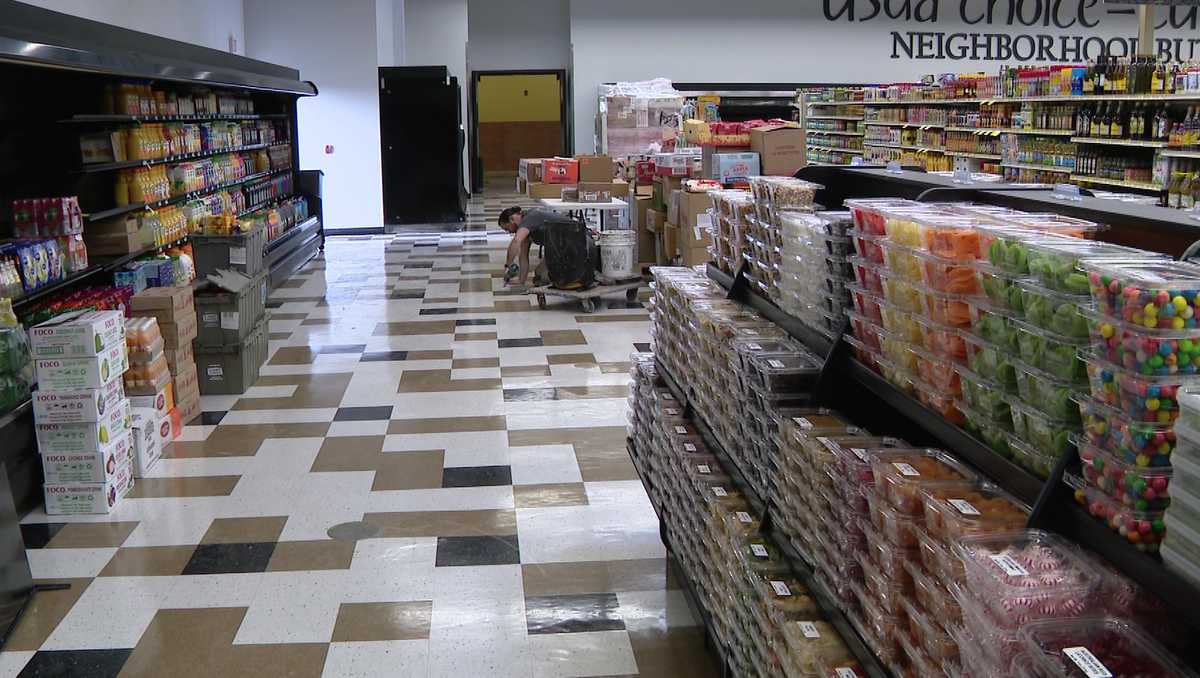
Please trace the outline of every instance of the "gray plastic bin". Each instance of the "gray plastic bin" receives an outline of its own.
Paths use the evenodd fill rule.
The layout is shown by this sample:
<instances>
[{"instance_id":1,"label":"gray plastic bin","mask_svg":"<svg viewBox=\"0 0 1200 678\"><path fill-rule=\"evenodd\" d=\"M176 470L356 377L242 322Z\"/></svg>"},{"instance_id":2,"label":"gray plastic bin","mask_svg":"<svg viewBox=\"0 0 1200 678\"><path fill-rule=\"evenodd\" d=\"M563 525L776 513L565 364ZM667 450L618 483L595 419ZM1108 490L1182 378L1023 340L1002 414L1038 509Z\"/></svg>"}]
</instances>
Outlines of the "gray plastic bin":
<instances>
[{"instance_id":1,"label":"gray plastic bin","mask_svg":"<svg viewBox=\"0 0 1200 678\"><path fill-rule=\"evenodd\" d=\"M263 318L268 291L268 278L265 271L253 277L243 290L232 292L210 285L197 290L194 297L198 326L197 345L219 345L236 343L246 338Z\"/></svg>"},{"instance_id":2,"label":"gray plastic bin","mask_svg":"<svg viewBox=\"0 0 1200 678\"><path fill-rule=\"evenodd\" d=\"M244 341L221 345L202 345L198 342L194 348L201 395L231 395L244 393L257 379L268 354L268 322L262 321L252 330Z\"/></svg>"},{"instance_id":3,"label":"gray plastic bin","mask_svg":"<svg viewBox=\"0 0 1200 678\"><path fill-rule=\"evenodd\" d=\"M224 236L197 234L190 237L193 246L194 260L198 277L203 277L220 269L234 270L252 277L261 272L264 267L265 228L260 227L249 233Z\"/></svg>"}]
</instances>

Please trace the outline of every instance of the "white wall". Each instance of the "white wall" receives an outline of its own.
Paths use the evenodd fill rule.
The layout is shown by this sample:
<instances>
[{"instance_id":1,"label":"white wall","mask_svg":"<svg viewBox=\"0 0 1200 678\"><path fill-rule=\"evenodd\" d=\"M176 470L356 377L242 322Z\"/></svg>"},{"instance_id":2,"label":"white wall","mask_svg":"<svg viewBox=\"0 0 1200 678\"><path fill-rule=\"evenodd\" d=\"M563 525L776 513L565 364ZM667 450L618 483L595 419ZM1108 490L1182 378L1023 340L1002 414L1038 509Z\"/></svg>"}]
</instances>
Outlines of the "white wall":
<instances>
[{"instance_id":1,"label":"white wall","mask_svg":"<svg viewBox=\"0 0 1200 678\"><path fill-rule=\"evenodd\" d=\"M469 0L467 60L471 71L496 70L565 69L570 65L570 0Z\"/></svg>"},{"instance_id":2,"label":"white wall","mask_svg":"<svg viewBox=\"0 0 1200 678\"><path fill-rule=\"evenodd\" d=\"M244 54L243 0L205 0L201 3L190 0L24 0L27 4L84 18L223 51L230 51L230 35L237 42L235 53Z\"/></svg>"},{"instance_id":3,"label":"white wall","mask_svg":"<svg viewBox=\"0 0 1200 678\"><path fill-rule=\"evenodd\" d=\"M302 98L298 104L300 168L324 170L324 202L327 227L377 227L383 224L378 104L376 8L374 0L245 0L247 56L300 69L301 78L315 82L320 92L316 97ZM334 146L334 152L328 155L323 151L326 144Z\"/></svg>"},{"instance_id":4,"label":"white wall","mask_svg":"<svg viewBox=\"0 0 1200 678\"><path fill-rule=\"evenodd\" d=\"M1093 29L1071 24L1081 3L1018 2L1006 0L966 0L962 3L930 0L890 1L891 8L907 6L924 11L938 6L937 23L887 19L885 14L863 21L877 0L757 0L739 5L723 0L690 0L683 4L669 0L571 0L570 19L573 52L576 152L592 149L598 85L607 82L665 77L678 81L737 82L860 82L912 81L924 74L978 70L995 72L1011 59L992 61L937 59L894 58L893 31L946 32L1050 35L1057 50L1061 36L1088 38L1138 35L1135 17L1107 14L1103 2L1084 3L1086 20L1099 22ZM1008 6L1023 5L1030 20L1034 6L1061 5L1060 20L1070 28L1046 27L1038 16L1034 28L1007 24ZM997 9L993 21L969 26L959 16L963 4L972 20L990 3ZM1193 26L1187 30L1159 31L1158 37L1183 38L1184 59L1189 58L1189 41L1198 35ZM849 21L843 13L837 21L826 20L822 7L828 4L835 15L848 4L856 6L855 21ZM936 56L937 48L929 48L928 54ZM1158 8L1160 20L1167 9Z\"/></svg>"},{"instance_id":5,"label":"white wall","mask_svg":"<svg viewBox=\"0 0 1200 678\"><path fill-rule=\"evenodd\" d=\"M451 76L456 77L461 88L461 117L465 128L467 124L467 99L469 87L466 63L466 47L468 36L468 0L405 0L403 13L404 57L403 66L447 66ZM469 143L463 148L464 185L469 185Z\"/></svg>"}]
</instances>

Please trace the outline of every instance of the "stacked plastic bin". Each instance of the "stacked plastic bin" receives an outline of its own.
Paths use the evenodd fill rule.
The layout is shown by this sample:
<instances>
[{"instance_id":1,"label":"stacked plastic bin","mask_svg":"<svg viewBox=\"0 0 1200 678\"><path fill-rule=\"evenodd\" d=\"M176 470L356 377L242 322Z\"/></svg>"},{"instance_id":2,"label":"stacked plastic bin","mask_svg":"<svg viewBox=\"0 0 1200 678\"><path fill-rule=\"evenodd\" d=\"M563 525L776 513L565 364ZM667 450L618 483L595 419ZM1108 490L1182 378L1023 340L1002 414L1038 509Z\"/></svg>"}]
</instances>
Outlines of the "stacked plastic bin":
<instances>
[{"instance_id":1,"label":"stacked plastic bin","mask_svg":"<svg viewBox=\"0 0 1200 678\"><path fill-rule=\"evenodd\" d=\"M781 215L786 211L813 211L815 193L823 186L802 180L788 177L763 176L750 178L752 196L755 202L754 214L746 216L747 232L743 238L746 248L743 252L743 260L750 266L747 270L748 276L756 292L778 303L781 297L779 285L782 272L784 236L781 226Z\"/></svg>"},{"instance_id":2,"label":"stacked plastic bin","mask_svg":"<svg viewBox=\"0 0 1200 678\"><path fill-rule=\"evenodd\" d=\"M779 228L782 238L778 304L782 310L800 319L832 340L841 330L845 321L845 310L851 303L846 284L853 281L853 270L847 258L855 252L847 234L853 223L849 212L804 212L785 210L778 213Z\"/></svg>"}]
</instances>

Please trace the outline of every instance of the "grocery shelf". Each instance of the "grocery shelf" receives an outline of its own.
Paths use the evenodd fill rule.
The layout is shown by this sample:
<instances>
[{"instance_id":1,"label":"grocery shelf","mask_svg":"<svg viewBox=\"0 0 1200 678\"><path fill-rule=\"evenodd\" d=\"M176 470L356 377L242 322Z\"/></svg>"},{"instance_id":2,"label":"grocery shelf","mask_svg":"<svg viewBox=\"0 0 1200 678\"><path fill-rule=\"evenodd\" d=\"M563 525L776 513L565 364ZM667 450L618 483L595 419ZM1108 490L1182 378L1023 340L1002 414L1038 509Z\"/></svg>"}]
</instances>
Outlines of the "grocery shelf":
<instances>
[{"instance_id":1,"label":"grocery shelf","mask_svg":"<svg viewBox=\"0 0 1200 678\"><path fill-rule=\"evenodd\" d=\"M923 152L942 153L946 151L943 148L895 144L890 143L876 142L868 140L864 142L864 146L869 146L889 148L899 149L911 151Z\"/></svg>"},{"instance_id":2,"label":"grocery shelf","mask_svg":"<svg viewBox=\"0 0 1200 678\"><path fill-rule=\"evenodd\" d=\"M1001 160L1002 158L1001 154L993 154L958 151L952 151L948 150L944 153L951 156L972 158L988 160Z\"/></svg>"},{"instance_id":3,"label":"grocery shelf","mask_svg":"<svg viewBox=\"0 0 1200 678\"><path fill-rule=\"evenodd\" d=\"M864 105L932 105L977 104L988 105L1006 103L1053 103L1076 102L1084 103L1109 102L1179 102L1200 101L1200 92L1175 94L1081 95L1057 95L1030 97L995 97L948 99L925 99L906 101L864 101Z\"/></svg>"},{"instance_id":4,"label":"grocery shelf","mask_svg":"<svg viewBox=\"0 0 1200 678\"><path fill-rule=\"evenodd\" d=\"M822 134L848 136L857 136L859 137L864 136L864 132L828 130L805 129L806 133L811 134Z\"/></svg>"},{"instance_id":5,"label":"grocery shelf","mask_svg":"<svg viewBox=\"0 0 1200 678\"><path fill-rule=\"evenodd\" d=\"M820 101L806 100L805 105L827 107L847 105L862 105L864 102L860 100L856 101Z\"/></svg>"},{"instance_id":6,"label":"grocery shelf","mask_svg":"<svg viewBox=\"0 0 1200 678\"><path fill-rule=\"evenodd\" d=\"M884 126L891 127L914 128L925 129L923 128L936 129L943 129L945 125L930 123L902 122L876 121L865 120L864 124L870 126Z\"/></svg>"},{"instance_id":7,"label":"grocery shelf","mask_svg":"<svg viewBox=\"0 0 1200 678\"><path fill-rule=\"evenodd\" d=\"M926 100L909 100L911 101L893 100L863 101L864 105L869 106L892 106L915 105L944 105L959 104L980 103L981 99L928 99Z\"/></svg>"},{"instance_id":8,"label":"grocery shelf","mask_svg":"<svg viewBox=\"0 0 1200 678\"><path fill-rule=\"evenodd\" d=\"M905 147L900 144L868 140L864 140L864 146L888 148L901 149Z\"/></svg>"},{"instance_id":9,"label":"grocery shelf","mask_svg":"<svg viewBox=\"0 0 1200 678\"><path fill-rule=\"evenodd\" d=\"M1037 171L1045 171L1066 174L1072 174L1073 168L1062 167L1029 163L1018 163L1002 162L1001 167L1008 168L1023 169Z\"/></svg>"},{"instance_id":10,"label":"grocery shelf","mask_svg":"<svg viewBox=\"0 0 1200 678\"><path fill-rule=\"evenodd\" d=\"M180 154L158 158L105 163L83 164L79 171L83 173L95 173L142 167L147 167L164 164L169 164L194 160L225 154L257 150L280 146L288 145L291 141L253 144L217 149L195 153Z\"/></svg>"},{"instance_id":11,"label":"grocery shelf","mask_svg":"<svg viewBox=\"0 0 1200 678\"><path fill-rule=\"evenodd\" d=\"M319 218L312 217L301 224L290 229L291 236L283 242L278 239L272 242L272 249L264 255L264 266L269 272L269 288L274 289L297 271L323 247L323 233Z\"/></svg>"},{"instance_id":12,"label":"grocery shelf","mask_svg":"<svg viewBox=\"0 0 1200 678\"><path fill-rule=\"evenodd\" d=\"M1160 184L1143 182L1137 182L1084 175L1072 174L1070 178L1075 181L1106 185L1141 190L1157 192L1161 192L1166 189Z\"/></svg>"},{"instance_id":13,"label":"grocery shelf","mask_svg":"<svg viewBox=\"0 0 1200 678\"><path fill-rule=\"evenodd\" d=\"M81 124L96 123L126 123L141 124L146 123L187 122L236 121L272 119L282 119L287 117L283 114L224 114L202 115L145 115L105 114L79 114L66 119L60 120L59 123L77 123Z\"/></svg>"},{"instance_id":14,"label":"grocery shelf","mask_svg":"<svg viewBox=\"0 0 1200 678\"><path fill-rule=\"evenodd\" d=\"M314 215L288 229L281 234L264 245L264 257L268 256L273 252L287 243L301 233L309 229L318 222L318 217Z\"/></svg>"},{"instance_id":15,"label":"grocery shelf","mask_svg":"<svg viewBox=\"0 0 1200 678\"><path fill-rule=\"evenodd\" d=\"M854 155L863 155L863 149L854 149L817 145L813 145L809 144L806 149L813 150L819 150L849 154Z\"/></svg>"},{"instance_id":16,"label":"grocery shelf","mask_svg":"<svg viewBox=\"0 0 1200 678\"><path fill-rule=\"evenodd\" d=\"M1130 139L1124 139L1097 137L1077 136L1072 136L1070 140L1075 143L1093 145L1102 145L1149 148L1153 149L1164 148L1168 145L1166 141L1157 141Z\"/></svg>"},{"instance_id":17,"label":"grocery shelf","mask_svg":"<svg viewBox=\"0 0 1200 678\"><path fill-rule=\"evenodd\" d=\"M1190 150L1172 149L1169 148L1161 152L1162 157L1168 157L1194 159L1200 159L1200 150Z\"/></svg>"},{"instance_id":18,"label":"grocery shelf","mask_svg":"<svg viewBox=\"0 0 1200 678\"><path fill-rule=\"evenodd\" d=\"M828 115L810 115L805 117L808 120L831 120L854 121L862 121L862 116L850 116Z\"/></svg>"},{"instance_id":19,"label":"grocery shelf","mask_svg":"<svg viewBox=\"0 0 1200 678\"><path fill-rule=\"evenodd\" d=\"M997 135L1004 133L1023 135L1048 136L1073 136L1074 130L1035 129L1033 128L984 128L962 127L945 127L946 131L975 133L980 135L989 134L993 134Z\"/></svg>"},{"instance_id":20,"label":"grocery shelf","mask_svg":"<svg viewBox=\"0 0 1200 678\"><path fill-rule=\"evenodd\" d=\"M89 213L84 217L89 222L101 220L143 209L156 209L184 202L216 192L283 173L293 171L291 167L255 173L242 178L199 190L189 192L161 200L145 203L139 203L121 206L98 212Z\"/></svg>"}]
</instances>

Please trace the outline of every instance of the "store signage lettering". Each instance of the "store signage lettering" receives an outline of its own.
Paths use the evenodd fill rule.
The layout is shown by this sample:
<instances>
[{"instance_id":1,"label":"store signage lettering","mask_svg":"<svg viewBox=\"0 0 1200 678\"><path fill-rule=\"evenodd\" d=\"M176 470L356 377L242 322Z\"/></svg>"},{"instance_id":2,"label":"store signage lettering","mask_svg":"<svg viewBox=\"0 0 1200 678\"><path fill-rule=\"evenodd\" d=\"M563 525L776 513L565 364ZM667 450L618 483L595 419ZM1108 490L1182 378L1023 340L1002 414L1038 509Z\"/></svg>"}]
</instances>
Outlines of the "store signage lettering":
<instances>
[{"instance_id":1,"label":"store signage lettering","mask_svg":"<svg viewBox=\"0 0 1200 678\"><path fill-rule=\"evenodd\" d=\"M1101 37L1095 34L1107 16L1114 16L1131 23L1134 11L1130 6L1110 5L1098 0L823 0L824 18L831 22L868 23L906 22L918 24L918 30L891 30L892 59L935 59L1022 62L1081 62L1103 56L1124 57L1137 54L1138 48L1136 36ZM1157 30L1195 31L1200 24L1200 9L1196 6L1174 6L1160 9ZM1159 37L1156 41L1156 50L1160 57L1179 61L1200 57L1200 38ZM1083 35L1037 33L1033 34L1013 34L1010 29L1035 28L1085 31ZM994 26L997 32L937 30L937 24L951 22L977 29Z\"/></svg>"}]
</instances>

